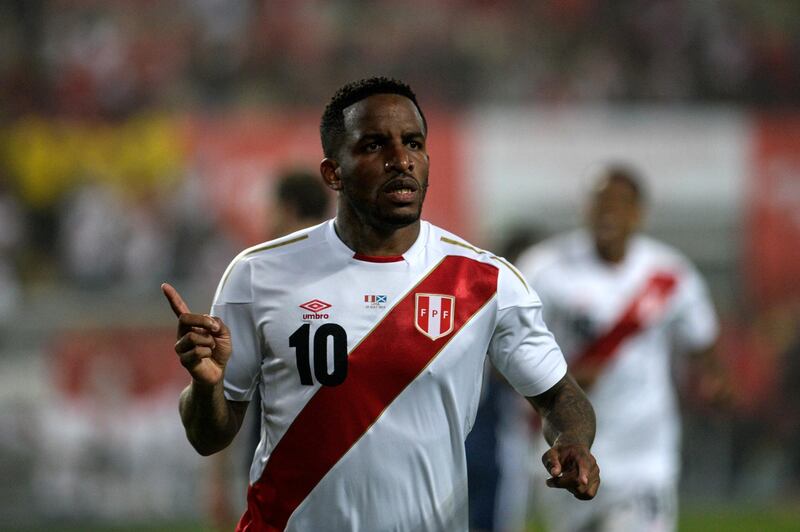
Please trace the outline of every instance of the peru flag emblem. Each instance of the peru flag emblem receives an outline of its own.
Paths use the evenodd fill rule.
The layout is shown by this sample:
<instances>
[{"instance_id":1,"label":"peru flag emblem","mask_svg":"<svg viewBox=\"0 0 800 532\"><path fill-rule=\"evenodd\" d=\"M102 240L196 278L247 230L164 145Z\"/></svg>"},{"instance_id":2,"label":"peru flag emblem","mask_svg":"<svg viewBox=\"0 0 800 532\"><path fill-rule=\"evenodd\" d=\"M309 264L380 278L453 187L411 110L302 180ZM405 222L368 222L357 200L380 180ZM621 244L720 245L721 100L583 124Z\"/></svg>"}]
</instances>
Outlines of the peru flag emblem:
<instances>
[{"instance_id":1,"label":"peru flag emblem","mask_svg":"<svg viewBox=\"0 0 800 532\"><path fill-rule=\"evenodd\" d=\"M432 340L436 340L452 332L454 325L455 297L450 295L417 293L415 296L415 328Z\"/></svg>"}]
</instances>

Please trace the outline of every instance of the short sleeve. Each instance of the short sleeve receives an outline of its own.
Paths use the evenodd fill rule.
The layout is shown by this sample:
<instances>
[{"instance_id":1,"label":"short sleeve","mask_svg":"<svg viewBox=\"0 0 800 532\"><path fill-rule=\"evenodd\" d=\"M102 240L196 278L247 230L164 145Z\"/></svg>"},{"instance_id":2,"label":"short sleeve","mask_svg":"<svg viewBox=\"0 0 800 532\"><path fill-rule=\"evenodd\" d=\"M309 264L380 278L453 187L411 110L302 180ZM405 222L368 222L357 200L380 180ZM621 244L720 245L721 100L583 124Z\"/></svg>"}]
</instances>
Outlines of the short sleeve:
<instances>
[{"instance_id":1,"label":"short sleeve","mask_svg":"<svg viewBox=\"0 0 800 532\"><path fill-rule=\"evenodd\" d=\"M232 346L232 353L225 370L224 385L225 398L235 401L250 401L260 379L261 357L261 349L252 313L252 296L250 266L246 260L235 260L228 268L219 285L212 305L211 314L222 319L231 332Z\"/></svg>"},{"instance_id":2,"label":"short sleeve","mask_svg":"<svg viewBox=\"0 0 800 532\"><path fill-rule=\"evenodd\" d=\"M717 337L719 328L717 317L706 286L702 278L694 268L687 267L684 279L679 290L675 311L674 328L675 339L680 347L687 350L703 350L713 344Z\"/></svg>"},{"instance_id":3,"label":"short sleeve","mask_svg":"<svg viewBox=\"0 0 800 532\"><path fill-rule=\"evenodd\" d=\"M495 368L503 374L508 381L518 392L527 397L538 395L548 390L566 375L567 366L562 353L553 336L544 323L542 316L542 308L540 304L509 307L499 311L498 322L489 346L488 354Z\"/></svg>"},{"instance_id":4,"label":"short sleeve","mask_svg":"<svg viewBox=\"0 0 800 532\"><path fill-rule=\"evenodd\" d=\"M538 294L529 286L521 272L501 257L492 257L498 267L498 308L502 310L510 307L519 306L535 306L541 304Z\"/></svg>"}]
</instances>

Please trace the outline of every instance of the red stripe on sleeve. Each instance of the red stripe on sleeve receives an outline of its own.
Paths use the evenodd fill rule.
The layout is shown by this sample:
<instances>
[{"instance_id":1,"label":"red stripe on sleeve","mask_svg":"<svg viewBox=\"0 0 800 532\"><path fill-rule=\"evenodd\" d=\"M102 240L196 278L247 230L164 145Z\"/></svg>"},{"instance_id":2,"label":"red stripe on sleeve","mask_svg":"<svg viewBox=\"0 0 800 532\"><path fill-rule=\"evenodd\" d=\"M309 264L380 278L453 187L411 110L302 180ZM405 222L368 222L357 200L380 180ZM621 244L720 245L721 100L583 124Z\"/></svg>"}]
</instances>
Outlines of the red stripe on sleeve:
<instances>
[{"instance_id":1,"label":"red stripe on sleeve","mask_svg":"<svg viewBox=\"0 0 800 532\"><path fill-rule=\"evenodd\" d=\"M237 531L258 532L283 530L293 512L325 475L377 420L381 414L391 403L421 372L470 318L495 295L497 287L497 268L465 257L448 256L424 279L402 299L348 356L348 376L340 386L320 388L295 419L272 452L261 478L248 489L248 508L237 527ZM452 295L456 298L453 332L434 341L417 331L414 324L416 292Z\"/></svg>"}]
</instances>

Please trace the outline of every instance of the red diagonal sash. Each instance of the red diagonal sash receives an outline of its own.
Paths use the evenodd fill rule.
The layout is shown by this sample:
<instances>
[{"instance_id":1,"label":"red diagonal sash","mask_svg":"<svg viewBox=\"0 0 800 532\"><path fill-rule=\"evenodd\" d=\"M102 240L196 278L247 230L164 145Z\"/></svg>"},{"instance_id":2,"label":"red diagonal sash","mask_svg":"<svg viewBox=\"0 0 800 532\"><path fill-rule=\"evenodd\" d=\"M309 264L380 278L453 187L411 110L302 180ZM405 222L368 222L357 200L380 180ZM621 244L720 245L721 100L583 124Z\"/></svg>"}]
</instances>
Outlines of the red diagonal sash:
<instances>
[{"instance_id":1,"label":"red diagonal sash","mask_svg":"<svg viewBox=\"0 0 800 532\"><path fill-rule=\"evenodd\" d=\"M260 479L248 489L248 508L237 527L238 531L254 532L283 530L293 512L325 475L376 421L389 405L421 372L474 314L496 294L498 272L496 267L459 256L448 256L399 302L367 336L348 354L348 372L346 380L340 386L320 388L294 420L272 452ZM415 293L455 295L455 307L453 332L434 341L415 329Z\"/></svg>"},{"instance_id":2,"label":"red diagonal sash","mask_svg":"<svg viewBox=\"0 0 800 532\"><path fill-rule=\"evenodd\" d=\"M642 289L634 298L614 326L603 335L591 342L577 358L572 363L575 368L586 365L597 366L607 363L618 352L618 348L625 339L640 331L658 315L662 312L668 299L676 287L676 277L670 273L657 273L650 278Z\"/></svg>"}]
</instances>

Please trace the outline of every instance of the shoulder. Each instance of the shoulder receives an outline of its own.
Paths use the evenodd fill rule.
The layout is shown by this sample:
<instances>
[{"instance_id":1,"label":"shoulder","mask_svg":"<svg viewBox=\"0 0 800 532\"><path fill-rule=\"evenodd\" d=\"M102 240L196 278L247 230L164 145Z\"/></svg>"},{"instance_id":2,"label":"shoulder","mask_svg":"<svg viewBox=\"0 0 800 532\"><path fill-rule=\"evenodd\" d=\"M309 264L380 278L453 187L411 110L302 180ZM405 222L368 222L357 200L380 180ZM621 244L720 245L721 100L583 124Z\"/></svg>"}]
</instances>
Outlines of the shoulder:
<instances>
[{"instance_id":1,"label":"shoulder","mask_svg":"<svg viewBox=\"0 0 800 532\"><path fill-rule=\"evenodd\" d=\"M680 272L681 271L693 272L695 267L688 257L676 248L668 244L647 235L639 234L632 239L631 244L633 252L639 255L641 259L662 268L666 268Z\"/></svg>"},{"instance_id":2,"label":"shoulder","mask_svg":"<svg viewBox=\"0 0 800 532\"><path fill-rule=\"evenodd\" d=\"M269 241L267 241L251 247L244 250L235 257L232 263L241 262L257 262L263 260L267 260L285 255L290 255L303 252L320 244L325 242L324 229L329 222L325 222Z\"/></svg>"},{"instance_id":3,"label":"shoulder","mask_svg":"<svg viewBox=\"0 0 800 532\"><path fill-rule=\"evenodd\" d=\"M504 291L516 291L526 294L532 293L521 272L504 258L484 249L477 247L459 236L430 224L429 245L436 247L443 256L460 256L468 258L492 268L498 272L498 291L501 296Z\"/></svg>"},{"instance_id":4,"label":"shoulder","mask_svg":"<svg viewBox=\"0 0 800 532\"><path fill-rule=\"evenodd\" d=\"M474 245L461 237L432 224L428 224L429 230L428 245L439 250L445 255L458 255L467 257L482 262L487 262L489 252Z\"/></svg>"},{"instance_id":5,"label":"shoulder","mask_svg":"<svg viewBox=\"0 0 800 532\"><path fill-rule=\"evenodd\" d=\"M677 282L679 293L691 298L701 294L706 294L707 290L706 283L696 266L692 262L685 254L668 244L645 235L637 235L632 243L634 253L638 256L637 262L644 271L665 273L674 277Z\"/></svg>"},{"instance_id":6,"label":"shoulder","mask_svg":"<svg viewBox=\"0 0 800 532\"><path fill-rule=\"evenodd\" d=\"M309 252L325 241L324 228L327 221L321 224L303 229L282 237L261 243L243 250L232 260L224 272L219 284L215 298L219 299L225 293L225 298L236 301L249 297L251 288L253 268L258 264L267 263L277 263L302 260L298 255Z\"/></svg>"}]
</instances>

